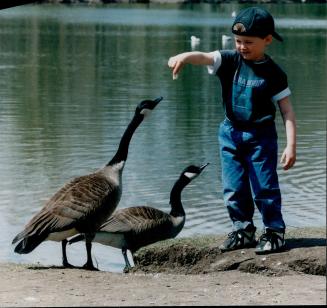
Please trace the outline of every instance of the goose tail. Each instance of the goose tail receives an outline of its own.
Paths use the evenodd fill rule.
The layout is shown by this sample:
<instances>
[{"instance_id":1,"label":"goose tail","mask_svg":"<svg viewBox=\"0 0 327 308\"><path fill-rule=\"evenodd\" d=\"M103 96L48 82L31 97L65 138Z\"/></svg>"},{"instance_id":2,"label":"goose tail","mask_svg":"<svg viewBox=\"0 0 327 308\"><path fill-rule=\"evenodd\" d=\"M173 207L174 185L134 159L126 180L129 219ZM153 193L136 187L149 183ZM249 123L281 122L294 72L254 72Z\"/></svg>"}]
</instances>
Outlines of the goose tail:
<instances>
[{"instance_id":1,"label":"goose tail","mask_svg":"<svg viewBox=\"0 0 327 308\"><path fill-rule=\"evenodd\" d=\"M35 249L39 244L45 240L46 236L36 235L31 235L33 236L28 236L23 238L17 245L14 250L17 253L21 254L25 254L29 253ZM18 234L13 241L14 244L16 242L20 239L15 239L18 238L19 234Z\"/></svg>"},{"instance_id":2,"label":"goose tail","mask_svg":"<svg viewBox=\"0 0 327 308\"><path fill-rule=\"evenodd\" d=\"M25 237L26 235L26 233L24 229L23 231L16 235L14 239L12 240L12 244L14 244Z\"/></svg>"}]
</instances>

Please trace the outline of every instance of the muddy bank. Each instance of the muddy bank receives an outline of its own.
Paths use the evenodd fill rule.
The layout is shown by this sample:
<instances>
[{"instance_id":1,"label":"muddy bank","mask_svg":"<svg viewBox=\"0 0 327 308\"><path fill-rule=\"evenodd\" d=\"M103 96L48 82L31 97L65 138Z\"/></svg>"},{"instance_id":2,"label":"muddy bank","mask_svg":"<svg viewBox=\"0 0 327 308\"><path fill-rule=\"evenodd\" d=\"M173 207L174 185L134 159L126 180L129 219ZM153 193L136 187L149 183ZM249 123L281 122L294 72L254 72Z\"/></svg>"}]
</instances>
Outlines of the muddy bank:
<instances>
[{"instance_id":1,"label":"muddy bank","mask_svg":"<svg viewBox=\"0 0 327 308\"><path fill-rule=\"evenodd\" d=\"M256 255L253 248L245 249L222 253L217 246L225 239L225 236L204 236L192 238L184 238L171 240L154 244L143 248L136 253L134 257L135 266L132 272L149 272L153 273L160 272L179 274L205 274L222 271L237 270L249 273L258 273L268 275L283 275L295 272L316 275L326 275L326 232L325 228L305 228L301 229L292 229L287 231L286 238L286 244L287 248L284 252L266 255L264 256Z\"/></svg>"}]
</instances>

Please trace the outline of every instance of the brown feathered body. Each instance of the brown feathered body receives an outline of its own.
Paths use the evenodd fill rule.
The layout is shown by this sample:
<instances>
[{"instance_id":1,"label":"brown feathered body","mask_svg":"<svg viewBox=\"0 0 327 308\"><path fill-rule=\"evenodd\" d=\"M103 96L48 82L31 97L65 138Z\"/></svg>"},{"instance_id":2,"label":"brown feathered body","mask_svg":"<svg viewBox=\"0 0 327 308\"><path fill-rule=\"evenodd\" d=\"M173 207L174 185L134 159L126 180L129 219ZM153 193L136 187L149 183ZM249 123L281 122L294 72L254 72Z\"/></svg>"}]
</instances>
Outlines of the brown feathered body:
<instances>
[{"instance_id":1,"label":"brown feathered body","mask_svg":"<svg viewBox=\"0 0 327 308\"><path fill-rule=\"evenodd\" d=\"M122 168L115 166L107 166L100 170L94 173L76 178L62 187L29 222L25 227L23 231L14 238L13 243L21 240L14 250L19 253L28 253L38 246L42 241L47 240L61 241L66 238L74 235L78 233L92 233L96 231L115 210L120 200L122 191Z\"/></svg>"},{"instance_id":2,"label":"brown feathered body","mask_svg":"<svg viewBox=\"0 0 327 308\"><path fill-rule=\"evenodd\" d=\"M176 237L183 227L185 222L185 215L176 217L157 209L145 206L140 206L138 207L133 207L117 210L101 227L95 236L94 241L103 244L122 249L126 247L133 253L142 247L156 242Z\"/></svg>"}]
</instances>

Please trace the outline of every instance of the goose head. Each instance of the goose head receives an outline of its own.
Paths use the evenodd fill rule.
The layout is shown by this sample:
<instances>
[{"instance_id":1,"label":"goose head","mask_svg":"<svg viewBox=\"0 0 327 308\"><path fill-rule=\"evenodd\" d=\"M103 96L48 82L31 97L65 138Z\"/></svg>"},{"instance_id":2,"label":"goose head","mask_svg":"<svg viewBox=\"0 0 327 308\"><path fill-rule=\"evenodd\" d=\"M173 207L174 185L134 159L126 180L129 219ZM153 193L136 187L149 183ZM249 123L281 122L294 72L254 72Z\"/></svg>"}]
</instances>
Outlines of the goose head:
<instances>
[{"instance_id":1,"label":"goose head","mask_svg":"<svg viewBox=\"0 0 327 308\"><path fill-rule=\"evenodd\" d=\"M148 116L151 112L163 98L164 97L159 97L153 100L144 100L140 102L136 108L135 113L136 114L143 115L144 117Z\"/></svg>"},{"instance_id":2,"label":"goose head","mask_svg":"<svg viewBox=\"0 0 327 308\"><path fill-rule=\"evenodd\" d=\"M205 167L209 165L209 163L207 163L200 166L191 165L184 169L183 173L182 171L182 176L185 176L187 178L191 181L201 174Z\"/></svg>"}]
</instances>

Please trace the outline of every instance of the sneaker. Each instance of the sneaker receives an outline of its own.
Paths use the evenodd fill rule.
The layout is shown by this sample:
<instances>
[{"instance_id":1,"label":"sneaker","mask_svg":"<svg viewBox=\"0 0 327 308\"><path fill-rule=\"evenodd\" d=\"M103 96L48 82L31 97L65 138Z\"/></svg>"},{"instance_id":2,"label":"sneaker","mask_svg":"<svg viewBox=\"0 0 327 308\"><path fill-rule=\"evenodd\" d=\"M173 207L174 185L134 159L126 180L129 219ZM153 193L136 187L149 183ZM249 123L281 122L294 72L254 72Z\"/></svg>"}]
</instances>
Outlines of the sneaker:
<instances>
[{"instance_id":1,"label":"sneaker","mask_svg":"<svg viewBox=\"0 0 327 308\"><path fill-rule=\"evenodd\" d=\"M247 229L242 229L235 231L232 232L228 234L228 238L224 241L224 243L219 246L219 249L223 252L228 251L245 248L255 247L257 243L255 239L255 233L256 229L257 228L252 225L250 225L245 228Z\"/></svg>"},{"instance_id":2,"label":"sneaker","mask_svg":"<svg viewBox=\"0 0 327 308\"><path fill-rule=\"evenodd\" d=\"M284 233L282 232L278 232L268 229L265 230L267 231L260 236L258 245L256 246L255 253L258 254L265 254L277 252L284 250L285 246Z\"/></svg>"}]
</instances>

